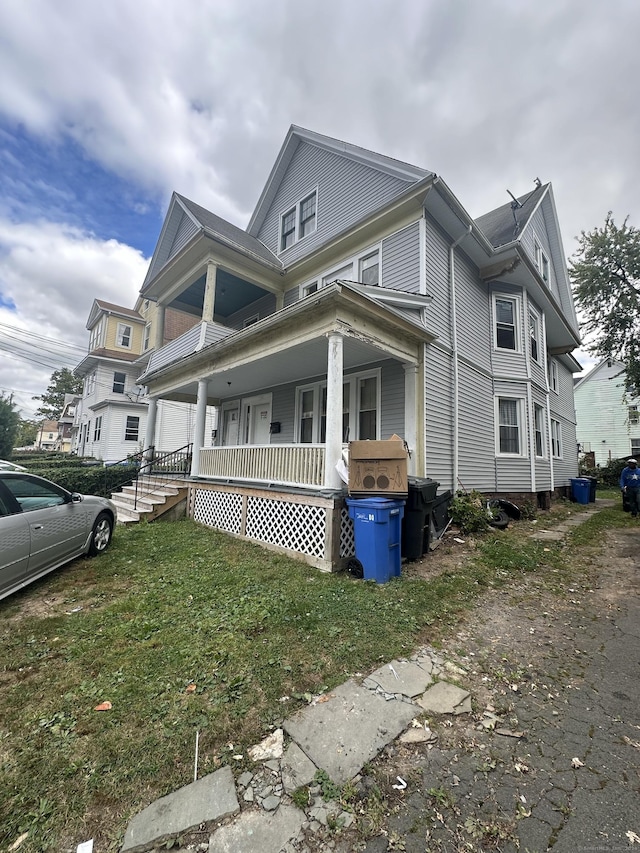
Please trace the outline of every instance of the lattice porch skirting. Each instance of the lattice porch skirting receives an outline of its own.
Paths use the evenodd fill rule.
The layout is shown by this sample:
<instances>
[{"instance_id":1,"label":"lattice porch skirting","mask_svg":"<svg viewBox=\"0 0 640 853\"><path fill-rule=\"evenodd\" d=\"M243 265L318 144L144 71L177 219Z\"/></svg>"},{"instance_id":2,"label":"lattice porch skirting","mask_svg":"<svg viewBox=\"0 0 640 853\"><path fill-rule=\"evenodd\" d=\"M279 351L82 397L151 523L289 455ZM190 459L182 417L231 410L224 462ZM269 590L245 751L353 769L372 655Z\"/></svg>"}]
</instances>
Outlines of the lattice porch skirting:
<instances>
[{"instance_id":1,"label":"lattice porch skirting","mask_svg":"<svg viewBox=\"0 0 640 853\"><path fill-rule=\"evenodd\" d=\"M302 560L324 571L339 571L355 553L353 525L342 497L327 497L306 493L277 492L253 487L208 483L190 483L189 488L188 515L198 522Z\"/></svg>"}]
</instances>

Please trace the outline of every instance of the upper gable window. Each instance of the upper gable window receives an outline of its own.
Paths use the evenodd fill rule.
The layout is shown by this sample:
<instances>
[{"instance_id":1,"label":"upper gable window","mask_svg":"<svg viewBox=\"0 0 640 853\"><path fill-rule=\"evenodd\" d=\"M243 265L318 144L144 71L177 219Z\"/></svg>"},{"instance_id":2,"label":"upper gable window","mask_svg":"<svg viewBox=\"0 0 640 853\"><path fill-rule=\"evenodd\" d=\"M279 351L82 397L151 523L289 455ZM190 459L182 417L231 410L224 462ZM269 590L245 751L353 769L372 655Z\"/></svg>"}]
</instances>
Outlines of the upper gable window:
<instances>
[{"instance_id":1,"label":"upper gable window","mask_svg":"<svg viewBox=\"0 0 640 853\"><path fill-rule=\"evenodd\" d=\"M547 284L549 281L549 260L538 240L534 237L534 263L540 272L543 279Z\"/></svg>"},{"instance_id":2,"label":"upper gable window","mask_svg":"<svg viewBox=\"0 0 640 853\"><path fill-rule=\"evenodd\" d=\"M317 226L317 190L315 190L293 206L281 216L280 237L280 251L284 251L299 240L315 231Z\"/></svg>"},{"instance_id":3,"label":"upper gable window","mask_svg":"<svg viewBox=\"0 0 640 853\"><path fill-rule=\"evenodd\" d=\"M549 363L549 383L553 391L557 393L559 392L559 378L558 367L557 362L552 358Z\"/></svg>"},{"instance_id":4,"label":"upper gable window","mask_svg":"<svg viewBox=\"0 0 640 853\"><path fill-rule=\"evenodd\" d=\"M495 347L500 349L517 351L518 347L517 320L519 304L517 298L513 297L499 296L494 296L495 328Z\"/></svg>"},{"instance_id":5,"label":"upper gable window","mask_svg":"<svg viewBox=\"0 0 640 853\"><path fill-rule=\"evenodd\" d=\"M116 340L118 346L126 348L131 348L131 326L122 323L118 323Z\"/></svg>"},{"instance_id":6,"label":"upper gable window","mask_svg":"<svg viewBox=\"0 0 640 853\"><path fill-rule=\"evenodd\" d=\"M149 348L150 344L151 325L146 323L144 331L143 346L143 350L145 351Z\"/></svg>"},{"instance_id":7,"label":"upper gable window","mask_svg":"<svg viewBox=\"0 0 640 853\"><path fill-rule=\"evenodd\" d=\"M92 329L90 333L89 350L90 351L101 346L102 345L103 317L98 322Z\"/></svg>"}]
</instances>

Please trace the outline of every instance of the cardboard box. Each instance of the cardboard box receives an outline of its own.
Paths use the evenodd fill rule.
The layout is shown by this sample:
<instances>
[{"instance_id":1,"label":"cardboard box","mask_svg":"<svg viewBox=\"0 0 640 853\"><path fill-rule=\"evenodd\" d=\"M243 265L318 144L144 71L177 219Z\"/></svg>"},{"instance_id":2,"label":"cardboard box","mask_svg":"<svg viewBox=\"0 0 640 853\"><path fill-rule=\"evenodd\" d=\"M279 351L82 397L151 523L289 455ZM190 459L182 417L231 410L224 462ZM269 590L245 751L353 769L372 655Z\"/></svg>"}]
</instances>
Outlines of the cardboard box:
<instances>
[{"instance_id":1,"label":"cardboard box","mask_svg":"<svg viewBox=\"0 0 640 853\"><path fill-rule=\"evenodd\" d=\"M408 491L407 452L404 441L395 434L391 439L379 441L352 441L349 445L349 474L348 491L350 496L386 496L407 497Z\"/></svg>"}]
</instances>

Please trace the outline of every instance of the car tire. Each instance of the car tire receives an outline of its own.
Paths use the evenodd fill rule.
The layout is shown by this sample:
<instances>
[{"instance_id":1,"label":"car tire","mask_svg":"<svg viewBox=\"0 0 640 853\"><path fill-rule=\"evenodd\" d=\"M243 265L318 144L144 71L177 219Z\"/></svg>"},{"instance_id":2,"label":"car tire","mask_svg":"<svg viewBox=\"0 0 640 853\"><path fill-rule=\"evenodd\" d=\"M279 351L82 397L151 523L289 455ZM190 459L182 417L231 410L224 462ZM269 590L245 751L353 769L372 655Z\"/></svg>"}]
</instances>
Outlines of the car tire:
<instances>
[{"instance_id":1,"label":"car tire","mask_svg":"<svg viewBox=\"0 0 640 853\"><path fill-rule=\"evenodd\" d=\"M88 552L90 556L95 556L104 552L108 547L111 541L113 532L113 520L108 513L103 512L99 514L94 523Z\"/></svg>"}]
</instances>

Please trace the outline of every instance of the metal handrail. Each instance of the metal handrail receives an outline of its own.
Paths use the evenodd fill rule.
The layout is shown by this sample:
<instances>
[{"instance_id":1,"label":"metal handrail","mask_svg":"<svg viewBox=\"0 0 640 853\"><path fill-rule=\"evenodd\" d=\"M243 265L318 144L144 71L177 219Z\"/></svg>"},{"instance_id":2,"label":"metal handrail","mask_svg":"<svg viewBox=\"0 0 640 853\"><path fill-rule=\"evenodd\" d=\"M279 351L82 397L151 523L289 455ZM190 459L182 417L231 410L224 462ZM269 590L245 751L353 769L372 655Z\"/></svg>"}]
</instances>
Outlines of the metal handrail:
<instances>
[{"instance_id":1,"label":"metal handrail","mask_svg":"<svg viewBox=\"0 0 640 853\"><path fill-rule=\"evenodd\" d=\"M189 443L175 450L156 456L154 447L149 447L144 462L140 468L135 479L134 500L134 510L137 509L138 498L142 498L152 493L155 488L149 488L145 491L140 491L140 478L155 476L164 476L168 477L178 474L183 476L190 474L193 444Z\"/></svg>"}]
</instances>

